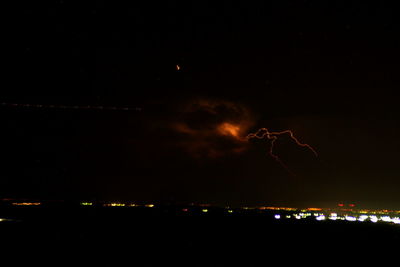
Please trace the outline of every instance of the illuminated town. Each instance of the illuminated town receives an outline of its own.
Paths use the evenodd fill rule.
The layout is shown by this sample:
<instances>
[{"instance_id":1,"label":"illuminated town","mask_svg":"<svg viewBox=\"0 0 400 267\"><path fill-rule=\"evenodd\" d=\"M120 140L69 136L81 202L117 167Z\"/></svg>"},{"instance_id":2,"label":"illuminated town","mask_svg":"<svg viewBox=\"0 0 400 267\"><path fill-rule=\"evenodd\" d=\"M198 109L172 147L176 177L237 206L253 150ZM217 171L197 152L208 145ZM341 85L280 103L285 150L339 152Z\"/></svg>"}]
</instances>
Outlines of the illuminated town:
<instances>
[{"instance_id":1,"label":"illuminated town","mask_svg":"<svg viewBox=\"0 0 400 267\"><path fill-rule=\"evenodd\" d=\"M348 208L344 207L344 204L339 204L337 208L303 208L281 207L269 207L263 206L247 207L247 206L235 208L227 207L216 207L206 204L191 204L190 206L181 208L179 211L182 213L207 213L212 211L216 213L236 214L257 213L273 214L274 219L278 220L293 219L299 220L304 219L314 219L318 221L330 220L334 221L339 220L353 222L370 222L375 223L379 222L400 224L400 210L390 210L384 209L380 210L364 209L356 209L351 203ZM99 206L108 207L138 207L151 208L158 207L154 204L138 204L126 202L108 202L104 203L84 202L80 202L81 206ZM163 208L162 206L158 206L159 208Z\"/></svg>"},{"instance_id":2,"label":"illuminated town","mask_svg":"<svg viewBox=\"0 0 400 267\"><path fill-rule=\"evenodd\" d=\"M277 221L300 220L311 221L343 221L352 222L400 224L400 210L376 209L357 209L354 204L338 204L338 206L333 208L314 208L316 207L305 208L262 206L220 207L207 204L196 204L192 203L188 205L167 205L148 203L138 203L119 201L81 201L77 203L74 203L75 207L88 208L123 208L128 209L132 208L143 209L152 209L156 211L169 212L173 211L174 215L200 215L198 214L226 215L230 216L237 215L247 215L256 214L261 216L265 215L270 217ZM1 203L2 207L33 207L31 208L45 207L50 205L54 207L51 202L30 201L24 200L19 201L15 200L3 199ZM0 222L9 221L13 219L7 218L1 218Z\"/></svg>"}]
</instances>

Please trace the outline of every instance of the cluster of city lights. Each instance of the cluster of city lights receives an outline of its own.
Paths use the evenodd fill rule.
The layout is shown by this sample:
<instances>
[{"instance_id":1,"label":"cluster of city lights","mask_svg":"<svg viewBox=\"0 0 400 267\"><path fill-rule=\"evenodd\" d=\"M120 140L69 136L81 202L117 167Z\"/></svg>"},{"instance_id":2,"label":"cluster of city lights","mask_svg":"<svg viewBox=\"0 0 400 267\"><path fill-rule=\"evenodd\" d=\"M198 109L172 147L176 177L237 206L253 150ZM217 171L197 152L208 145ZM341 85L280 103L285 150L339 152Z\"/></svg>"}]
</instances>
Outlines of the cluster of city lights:
<instances>
[{"instance_id":1,"label":"cluster of city lights","mask_svg":"<svg viewBox=\"0 0 400 267\"><path fill-rule=\"evenodd\" d=\"M99 204L94 202L83 201L79 203L82 206L95 207L93 206L108 207L139 207L152 208L157 206L154 204L137 204L133 203L115 202L111 202L103 203ZM198 211L205 214L210 212L209 206L210 207L212 206L208 204L200 204L196 206L200 207L202 208ZM187 208L182 208L179 210L185 213L193 211L196 213L196 210L192 210L191 208L185 207ZM234 214L234 209L233 209L229 207L225 207L225 211L230 214ZM245 207L242 209L252 209L254 208L249 208Z\"/></svg>"},{"instance_id":2,"label":"cluster of city lights","mask_svg":"<svg viewBox=\"0 0 400 267\"><path fill-rule=\"evenodd\" d=\"M338 213L331 213L327 214L323 213L314 213L308 212L304 213L303 212L299 213L296 213L289 215L274 214L274 219L305 219L311 217L318 221L331 220L335 221L338 220L354 222L367 222L367 221L375 223L380 222L392 223L396 224L400 224L400 217L392 217L388 215L384 215L366 214L350 214L338 215Z\"/></svg>"},{"instance_id":3,"label":"cluster of city lights","mask_svg":"<svg viewBox=\"0 0 400 267\"><path fill-rule=\"evenodd\" d=\"M140 205L133 203L112 202L111 202L107 203L104 203L100 205L103 207L144 207L151 208L156 206L153 204L148 204ZM86 202L80 202L80 205L83 206L93 206L96 204L92 202L88 202L84 201Z\"/></svg>"},{"instance_id":4,"label":"cluster of city lights","mask_svg":"<svg viewBox=\"0 0 400 267\"><path fill-rule=\"evenodd\" d=\"M297 209L298 208L284 207L266 207L262 206L264 207L257 207L257 209L262 210L276 210L281 211L279 210L288 211L296 211Z\"/></svg>"},{"instance_id":5,"label":"cluster of city lights","mask_svg":"<svg viewBox=\"0 0 400 267\"><path fill-rule=\"evenodd\" d=\"M191 203L181 207L177 206L175 211L182 214L233 214L253 214L264 213L278 220L283 219L294 219L298 220L305 219L313 219L317 221L338 221L383 223L400 224L400 210L389 210L385 209L377 210L361 209L355 208L355 204L347 204L349 205L340 204L336 207L332 208L302 208L284 207L262 206L245 206L233 208L229 206L221 207L213 206L210 204L199 204ZM168 209L171 207L161 205L157 205L150 203L141 203L139 204L131 202L115 201L104 201L99 202L93 201L82 201L78 204L83 207L126 207L124 208L134 207ZM2 205L10 205L18 207L34 207L47 206L47 202L31 201L24 199L2 199ZM7 220L0 218L0 222Z\"/></svg>"}]
</instances>

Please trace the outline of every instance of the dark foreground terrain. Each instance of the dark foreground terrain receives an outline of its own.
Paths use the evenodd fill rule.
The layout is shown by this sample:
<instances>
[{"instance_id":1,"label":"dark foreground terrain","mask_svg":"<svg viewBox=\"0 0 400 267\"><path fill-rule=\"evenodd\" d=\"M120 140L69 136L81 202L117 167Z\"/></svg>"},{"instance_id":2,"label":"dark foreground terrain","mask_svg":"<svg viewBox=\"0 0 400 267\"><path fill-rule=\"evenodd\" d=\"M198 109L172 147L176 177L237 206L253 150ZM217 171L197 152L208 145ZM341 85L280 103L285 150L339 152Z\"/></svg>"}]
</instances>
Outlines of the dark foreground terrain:
<instances>
[{"instance_id":1,"label":"dark foreground terrain","mask_svg":"<svg viewBox=\"0 0 400 267\"><path fill-rule=\"evenodd\" d=\"M151 208L139 207L9 207L1 209L0 218L8 218L14 220L0 222L1 250L1 260L10 260L14 266L20 263L59 266L66 264L70 266L95 266L99 265L116 266L258 266L304 264L311 265L342 264L351 262L358 265L373 262L380 265L386 261L398 265L397 255L400 241L400 225L349 222L302 220L275 220L270 213L240 212L227 213L210 207L206 213L200 208L193 208L184 213L180 207L155 207Z\"/></svg>"}]
</instances>

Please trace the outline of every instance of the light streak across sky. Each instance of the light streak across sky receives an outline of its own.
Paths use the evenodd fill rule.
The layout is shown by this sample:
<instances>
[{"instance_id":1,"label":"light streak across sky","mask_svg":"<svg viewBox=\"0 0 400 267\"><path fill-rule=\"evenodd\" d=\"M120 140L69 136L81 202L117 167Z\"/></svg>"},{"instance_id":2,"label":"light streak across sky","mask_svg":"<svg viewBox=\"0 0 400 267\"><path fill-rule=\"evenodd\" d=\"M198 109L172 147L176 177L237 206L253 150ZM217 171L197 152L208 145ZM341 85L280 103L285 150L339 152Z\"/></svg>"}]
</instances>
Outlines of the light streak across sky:
<instances>
[{"instance_id":1,"label":"light streak across sky","mask_svg":"<svg viewBox=\"0 0 400 267\"><path fill-rule=\"evenodd\" d=\"M121 111L142 111L142 108L138 107L127 107L113 106L91 105L71 105L49 104L40 104L18 103L12 103L2 102L1 101L0 106L12 108L20 108L41 109L58 109L79 110L100 110Z\"/></svg>"}]
</instances>

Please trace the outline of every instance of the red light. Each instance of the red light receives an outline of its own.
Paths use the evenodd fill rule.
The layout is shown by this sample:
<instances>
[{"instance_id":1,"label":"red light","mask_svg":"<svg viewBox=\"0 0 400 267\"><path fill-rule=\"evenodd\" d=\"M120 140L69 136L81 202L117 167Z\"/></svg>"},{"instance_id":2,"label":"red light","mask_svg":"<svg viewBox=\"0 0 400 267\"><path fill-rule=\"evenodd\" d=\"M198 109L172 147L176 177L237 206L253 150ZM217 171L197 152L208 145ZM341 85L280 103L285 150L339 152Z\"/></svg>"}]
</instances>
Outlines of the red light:
<instances>
[{"instance_id":1,"label":"red light","mask_svg":"<svg viewBox=\"0 0 400 267\"><path fill-rule=\"evenodd\" d=\"M355 204L349 204L350 207L355 207Z\"/></svg>"},{"instance_id":2,"label":"red light","mask_svg":"<svg viewBox=\"0 0 400 267\"><path fill-rule=\"evenodd\" d=\"M345 204L340 204L342 203L338 204L339 207L343 207L344 205Z\"/></svg>"}]
</instances>

